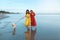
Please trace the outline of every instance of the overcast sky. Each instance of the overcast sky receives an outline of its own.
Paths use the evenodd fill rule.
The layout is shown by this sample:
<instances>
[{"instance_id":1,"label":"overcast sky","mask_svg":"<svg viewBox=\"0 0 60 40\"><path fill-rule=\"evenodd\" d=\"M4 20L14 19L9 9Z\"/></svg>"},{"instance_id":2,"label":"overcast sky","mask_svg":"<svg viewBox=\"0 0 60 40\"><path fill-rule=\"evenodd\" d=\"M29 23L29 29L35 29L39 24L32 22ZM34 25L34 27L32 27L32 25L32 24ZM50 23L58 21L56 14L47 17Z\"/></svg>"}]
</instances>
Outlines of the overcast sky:
<instances>
[{"instance_id":1,"label":"overcast sky","mask_svg":"<svg viewBox=\"0 0 60 40\"><path fill-rule=\"evenodd\" d=\"M25 12L26 9L32 10L30 9L35 10L33 11L40 13L38 12L43 13L60 13L60 0L0 0L0 10L4 10L14 12Z\"/></svg>"}]
</instances>

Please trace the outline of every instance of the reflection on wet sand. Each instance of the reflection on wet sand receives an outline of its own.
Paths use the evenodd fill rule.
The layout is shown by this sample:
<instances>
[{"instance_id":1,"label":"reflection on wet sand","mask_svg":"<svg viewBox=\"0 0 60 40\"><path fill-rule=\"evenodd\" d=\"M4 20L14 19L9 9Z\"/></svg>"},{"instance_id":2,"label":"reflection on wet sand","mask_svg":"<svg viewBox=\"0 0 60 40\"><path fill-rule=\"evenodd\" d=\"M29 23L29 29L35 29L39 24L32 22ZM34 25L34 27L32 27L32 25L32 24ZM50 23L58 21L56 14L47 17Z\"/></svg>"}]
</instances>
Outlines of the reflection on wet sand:
<instances>
[{"instance_id":1,"label":"reflection on wet sand","mask_svg":"<svg viewBox=\"0 0 60 40\"><path fill-rule=\"evenodd\" d=\"M30 40L30 31L29 29L26 33L25 31L25 34L26 40Z\"/></svg>"},{"instance_id":2,"label":"reflection on wet sand","mask_svg":"<svg viewBox=\"0 0 60 40\"><path fill-rule=\"evenodd\" d=\"M15 35L16 33L16 29L15 27L12 33L12 35Z\"/></svg>"},{"instance_id":3,"label":"reflection on wet sand","mask_svg":"<svg viewBox=\"0 0 60 40\"><path fill-rule=\"evenodd\" d=\"M31 30L31 40L35 40L35 38L36 30Z\"/></svg>"},{"instance_id":4,"label":"reflection on wet sand","mask_svg":"<svg viewBox=\"0 0 60 40\"><path fill-rule=\"evenodd\" d=\"M35 40L35 38L36 30L30 30L32 31L29 30L26 32L25 33L26 40Z\"/></svg>"}]
</instances>

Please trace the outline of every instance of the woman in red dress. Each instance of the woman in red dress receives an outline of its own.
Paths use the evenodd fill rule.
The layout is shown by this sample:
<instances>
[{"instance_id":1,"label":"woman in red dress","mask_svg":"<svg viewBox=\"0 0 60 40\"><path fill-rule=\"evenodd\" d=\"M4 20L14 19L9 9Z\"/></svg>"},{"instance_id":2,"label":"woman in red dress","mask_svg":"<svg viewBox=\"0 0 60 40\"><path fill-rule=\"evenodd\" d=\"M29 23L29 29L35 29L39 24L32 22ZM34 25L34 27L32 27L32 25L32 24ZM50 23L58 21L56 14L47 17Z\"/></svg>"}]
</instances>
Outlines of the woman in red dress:
<instances>
[{"instance_id":1,"label":"woman in red dress","mask_svg":"<svg viewBox=\"0 0 60 40\"><path fill-rule=\"evenodd\" d=\"M36 27L36 25L35 14L32 9L31 11L30 9L30 13L31 21L31 25L32 27Z\"/></svg>"}]
</instances>

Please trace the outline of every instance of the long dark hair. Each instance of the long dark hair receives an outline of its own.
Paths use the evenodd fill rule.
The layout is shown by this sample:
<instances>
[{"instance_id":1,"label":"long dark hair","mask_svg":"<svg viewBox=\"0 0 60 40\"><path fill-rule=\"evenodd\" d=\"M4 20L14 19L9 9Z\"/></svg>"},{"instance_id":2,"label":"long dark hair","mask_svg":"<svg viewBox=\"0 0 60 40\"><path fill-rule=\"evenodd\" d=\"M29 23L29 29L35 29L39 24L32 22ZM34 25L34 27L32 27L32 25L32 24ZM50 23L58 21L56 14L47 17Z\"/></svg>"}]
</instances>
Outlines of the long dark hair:
<instances>
[{"instance_id":1,"label":"long dark hair","mask_svg":"<svg viewBox=\"0 0 60 40\"><path fill-rule=\"evenodd\" d=\"M26 14L30 14L28 8L26 11Z\"/></svg>"}]
</instances>

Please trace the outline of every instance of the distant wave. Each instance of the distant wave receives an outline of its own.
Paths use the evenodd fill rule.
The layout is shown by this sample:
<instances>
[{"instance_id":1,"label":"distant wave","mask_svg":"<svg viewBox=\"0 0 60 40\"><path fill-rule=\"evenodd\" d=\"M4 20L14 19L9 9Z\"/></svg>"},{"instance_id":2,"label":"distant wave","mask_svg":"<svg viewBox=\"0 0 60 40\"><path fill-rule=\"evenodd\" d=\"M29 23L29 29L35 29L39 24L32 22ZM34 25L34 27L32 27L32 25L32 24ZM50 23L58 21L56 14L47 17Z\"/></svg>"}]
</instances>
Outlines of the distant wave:
<instances>
[{"instance_id":1,"label":"distant wave","mask_svg":"<svg viewBox=\"0 0 60 40\"><path fill-rule=\"evenodd\" d=\"M38 15L60 15L60 13L35 13Z\"/></svg>"},{"instance_id":2,"label":"distant wave","mask_svg":"<svg viewBox=\"0 0 60 40\"><path fill-rule=\"evenodd\" d=\"M5 17L0 17L0 20L10 17L8 16L3 16Z\"/></svg>"}]
</instances>

